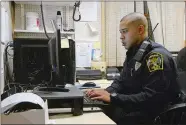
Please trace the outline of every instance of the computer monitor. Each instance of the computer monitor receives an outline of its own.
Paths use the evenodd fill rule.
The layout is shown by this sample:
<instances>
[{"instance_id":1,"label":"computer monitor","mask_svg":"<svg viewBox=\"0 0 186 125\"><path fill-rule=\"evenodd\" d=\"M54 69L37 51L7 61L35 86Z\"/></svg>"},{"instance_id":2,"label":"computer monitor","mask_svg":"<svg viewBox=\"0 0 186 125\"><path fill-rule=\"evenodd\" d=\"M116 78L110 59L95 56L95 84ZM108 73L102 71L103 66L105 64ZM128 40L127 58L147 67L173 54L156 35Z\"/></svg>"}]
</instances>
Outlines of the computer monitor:
<instances>
[{"instance_id":1,"label":"computer monitor","mask_svg":"<svg viewBox=\"0 0 186 125\"><path fill-rule=\"evenodd\" d=\"M61 30L57 29L54 36L49 40L48 44L49 60L51 70L51 74L50 81L48 81L47 86L38 88L37 90L39 91L43 91L60 92L67 92L70 90L65 88L65 75L66 77L65 69L65 65L62 65L61 54L60 49L61 51L61 38L60 31Z\"/></svg>"},{"instance_id":2,"label":"computer monitor","mask_svg":"<svg viewBox=\"0 0 186 125\"><path fill-rule=\"evenodd\" d=\"M59 76L61 76L60 80L62 81L63 85L68 84L72 84L74 85L76 81L76 69L75 52L75 41L71 39L68 39L69 49L68 47L62 48L61 45L61 36L60 31L57 27L56 21L55 20L51 20L53 28L56 31L54 37L50 40L48 44L50 59L50 64L54 67L51 67L55 69L55 65L58 67L59 67ZM55 54L55 53L57 49L57 54ZM59 65L57 66L57 62Z\"/></svg>"},{"instance_id":3,"label":"computer monitor","mask_svg":"<svg viewBox=\"0 0 186 125\"><path fill-rule=\"evenodd\" d=\"M52 80L51 82L52 86L61 85L59 86L64 87L66 83L65 82L66 74L66 70L65 65L62 64L62 60L61 56L62 58L61 47L61 39L60 30L56 30L54 37L51 38L48 43L49 57L49 62L51 66L51 71L52 75L51 80Z\"/></svg>"},{"instance_id":4,"label":"computer monitor","mask_svg":"<svg viewBox=\"0 0 186 125\"><path fill-rule=\"evenodd\" d=\"M59 35L56 34L55 37L54 37L50 40L48 44L49 56L50 61L49 62L51 66L52 70L57 72L57 78L58 76L60 82L57 82L58 85L62 86L66 84L70 84L74 85L76 81L75 76L76 78L76 70L75 53L75 41L74 41L71 39L68 40L69 44L69 48L61 48L61 41L58 45L57 43L56 36L58 37ZM60 67L59 68L59 69L56 68ZM58 49L59 51L56 50Z\"/></svg>"}]
</instances>

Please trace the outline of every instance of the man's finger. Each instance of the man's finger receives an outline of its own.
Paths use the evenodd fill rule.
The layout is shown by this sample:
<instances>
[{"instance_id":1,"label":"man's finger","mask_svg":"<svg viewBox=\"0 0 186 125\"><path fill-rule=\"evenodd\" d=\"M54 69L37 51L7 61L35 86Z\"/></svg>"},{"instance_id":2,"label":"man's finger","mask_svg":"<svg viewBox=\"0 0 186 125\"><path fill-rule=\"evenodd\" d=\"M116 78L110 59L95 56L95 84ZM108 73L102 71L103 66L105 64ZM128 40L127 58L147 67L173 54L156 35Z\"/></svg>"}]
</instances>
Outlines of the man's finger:
<instances>
[{"instance_id":1,"label":"man's finger","mask_svg":"<svg viewBox=\"0 0 186 125\"><path fill-rule=\"evenodd\" d=\"M98 95L96 92L93 92L89 94L89 97L94 97Z\"/></svg>"},{"instance_id":2,"label":"man's finger","mask_svg":"<svg viewBox=\"0 0 186 125\"><path fill-rule=\"evenodd\" d=\"M86 91L86 95L89 95L93 92L95 91L92 89L91 89Z\"/></svg>"},{"instance_id":3,"label":"man's finger","mask_svg":"<svg viewBox=\"0 0 186 125\"><path fill-rule=\"evenodd\" d=\"M102 98L102 96L99 96L91 98L93 100L101 100Z\"/></svg>"},{"instance_id":4,"label":"man's finger","mask_svg":"<svg viewBox=\"0 0 186 125\"><path fill-rule=\"evenodd\" d=\"M99 91L95 91L97 90L93 91L89 96L90 97L94 97L103 95L103 92Z\"/></svg>"},{"instance_id":5,"label":"man's finger","mask_svg":"<svg viewBox=\"0 0 186 125\"><path fill-rule=\"evenodd\" d=\"M93 91L93 89L89 89L84 92L89 93L92 91Z\"/></svg>"}]
</instances>

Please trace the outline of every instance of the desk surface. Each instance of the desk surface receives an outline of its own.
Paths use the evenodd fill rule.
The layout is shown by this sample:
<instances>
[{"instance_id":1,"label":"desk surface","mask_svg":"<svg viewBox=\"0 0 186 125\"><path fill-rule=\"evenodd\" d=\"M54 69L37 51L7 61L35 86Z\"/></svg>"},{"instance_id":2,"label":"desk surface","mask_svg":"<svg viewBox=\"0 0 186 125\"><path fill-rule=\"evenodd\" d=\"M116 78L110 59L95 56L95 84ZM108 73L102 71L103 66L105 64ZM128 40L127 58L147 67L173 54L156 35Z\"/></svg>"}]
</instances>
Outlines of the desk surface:
<instances>
[{"instance_id":1,"label":"desk surface","mask_svg":"<svg viewBox=\"0 0 186 125\"><path fill-rule=\"evenodd\" d=\"M78 116L74 116L71 114L60 114L52 116L50 116L50 120L55 122L55 124L117 124L114 122L107 116L102 112L92 112L90 113L85 113L82 115Z\"/></svg>"}]
</instances>

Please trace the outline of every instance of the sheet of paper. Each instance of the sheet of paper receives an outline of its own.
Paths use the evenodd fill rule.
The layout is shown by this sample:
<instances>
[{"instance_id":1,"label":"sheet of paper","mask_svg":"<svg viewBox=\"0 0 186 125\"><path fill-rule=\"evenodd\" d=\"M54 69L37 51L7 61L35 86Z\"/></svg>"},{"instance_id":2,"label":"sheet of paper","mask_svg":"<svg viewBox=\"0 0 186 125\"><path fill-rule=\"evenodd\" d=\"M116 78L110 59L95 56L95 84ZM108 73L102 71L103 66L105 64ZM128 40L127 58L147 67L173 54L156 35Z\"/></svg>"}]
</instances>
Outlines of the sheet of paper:
<instances>
[{"instance_id":1,"label":"sheet of paper","mask_svg":"<svg viewBox=\"0 0 186 125\"><path fill-rule=\"evenodd\" d=\"M100 41L100 33L98 32L99 24L98 22L75 22L75 38L76 40L89 41Z\"/></svg>"},{"instance_id":2,"label":"sheet of paper","mask_svg":"<svg viewBox=\"0 0 186 125\"><path fill-rule=\"evenodd\" d=\"M100 49L101 47L101 42L94 42L93 44L93 48L96 49Z\"/></svg>"},{"instance_id":3,"label":"sheet of paper","mask_svg":"<svg viewBox=\"0 0 186 125\"><path fill-rule=\"evenodd\" d=\"M81 14L81 21L97 21L97 2L81 2L79 10Z\"/></svg>"},{"instance_id":4,"label":"sheet of paper","mask_svg":"<svg viewBox=\"0 0 186 125\"><path fill-rule=\"evenodd\" d=\"M87 23L87 25L92 35L97 35L98 33L98 31L94 25L90 23Z\"/></svg>"},{"instance_id":5,"label":"sheet of paper","mask_svg":"<svg viewBox=\"0 0 186 125\"><path fill-rule=\"evenodd\" d=\"M101 57L102 53L101 54L101 49L93 49L92 54L92 60L95 61L101 61Z\"/></svg>"},{"instance_id":6,"label":"sheet of paper","mask_svg":"<svg viewBox=\"0 0 186 125\"><path fill-rule=\"evenodd\" d=\"M69 40L67 39L61 39L61 48L69 48Z\"/></svg>"},{"instance_id":7,"label":"sheet of paper","mask_svg":"<svg viewBox=\"0 0 186 125\"><path fill-rule=\"evenodd\" d=\"M91 61L92 47L92 43L76 43L76 67L91 67Z\"/></svg>"}]
</instances>

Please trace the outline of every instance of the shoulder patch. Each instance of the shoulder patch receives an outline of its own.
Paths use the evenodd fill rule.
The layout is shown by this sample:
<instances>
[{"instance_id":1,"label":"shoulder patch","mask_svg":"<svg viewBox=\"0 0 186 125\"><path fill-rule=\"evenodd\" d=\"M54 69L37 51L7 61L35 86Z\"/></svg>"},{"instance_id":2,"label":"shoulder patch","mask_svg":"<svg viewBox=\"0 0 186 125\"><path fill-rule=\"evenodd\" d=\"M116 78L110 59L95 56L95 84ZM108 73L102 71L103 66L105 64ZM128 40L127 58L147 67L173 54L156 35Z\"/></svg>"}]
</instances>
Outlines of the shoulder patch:
<instances>
[{"instance_id":1,"label":"shoulder patch","mask_svg":"<svg viewBox=\"0 0 186 125\"><path fill-rule=\"evenodd\" d=\"M163 58L162 54L158 53L152 53L147 60L146 64L147 62L147 66L150 72L156 71L159 70L163 70Z\"/></svg>"}]
</instances>

